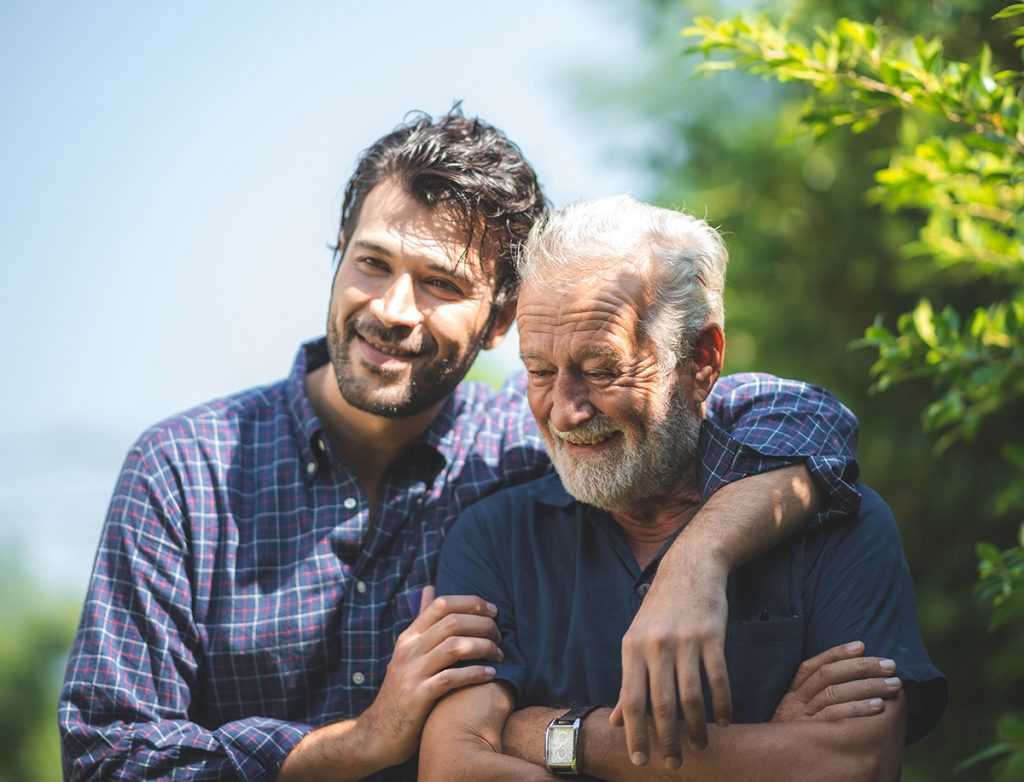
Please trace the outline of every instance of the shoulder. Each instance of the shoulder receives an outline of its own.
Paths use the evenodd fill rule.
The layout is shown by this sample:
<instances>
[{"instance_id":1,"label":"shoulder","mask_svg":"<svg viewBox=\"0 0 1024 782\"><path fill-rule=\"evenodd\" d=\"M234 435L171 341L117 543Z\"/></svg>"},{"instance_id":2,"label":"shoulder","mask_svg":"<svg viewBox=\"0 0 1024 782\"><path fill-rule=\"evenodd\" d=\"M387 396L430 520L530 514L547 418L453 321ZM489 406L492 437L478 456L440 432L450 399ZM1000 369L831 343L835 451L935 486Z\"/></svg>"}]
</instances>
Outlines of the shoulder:
<instances>
[{"instance_id":1,"label":"shoulder","mask_svg":"<svg viewBox=\"0 0 1024 782\"><path fill-rule=\"evenodd\" d=\"M901 546L898 526L891 509L882 497L871 487L858 483L857 487L862 495L859 511L838 523L831 525L824 525L822 533L825 538L833 538L849 545L855 543L862 546L876 547L887 544Z\"/></svg>"},{"instance_id":2,"label":"shoulder","mask_svg":"<svg viewBox=\"0 0 1024 782\"><path fill-rule=\"evenodd\" d=\"M834 581L837 577L846 578L843 574L857 572L859 581L865 579L881 584L887 583L901 576L906 567L900 532L892 511L876 491L862 484L856 484L863 498L858 512L816 527L805 533L808 544L806 565L813 581Z\"/></svg>"},{"instance_id":3,"label":"shoulder","mask_svg":"<svg viewBox=\"0 0 1024 782\"><path fill-rule=\"evenodd\" d=\"M573 500L565 491L557 474L551 473L540 478L515 486L501 490L472 505L461 514L449 534L449 538L461 539L485 537L499 544L537 533L537 525L549 520L561 510L569 507Z\"/></svg>"},{"instance_id":4,"label":"shoulder","mask_svg":"<svg viewBox=\"0 0 1024 782\"><path fill-rule=\"evenodd\" d=\"M767 373L746 372L723 376L715 384L708 399L709 407L716 411L734 415L738 414L754 405L775 402L788 408L796 407L803 411L820 410L822 406L833 406L839 404L835 397L828 391L820 386L803 381L778 377Z\"/></svg>"},{"instance_id":5,"label":"shoulder","mask_svg":"<svg viewBox=\"0 0 1024 782\"><path fill-rule=\"evenodd\" d=\"M142 433L133 446L133 451L147 457L161 459L191 459L236 446L250 431L268 426L287 426L287 404L285 394L285 380L274 383L208 401L158 422Z\"/></svg>"},{"instance_id":6,"label":"shoulder","mask_svg":"<svg viewBox=\"0 0 1024 782\"><path fill-rule=\"evenodd\" d=\"M465 380L459 383L453 395L452 413L457 421L475 420L482 424L496 423L506 419L529 415L526 393L525 372L517 371L509 375L498 390L486 382Z\"/></svg>"}]
</instances>

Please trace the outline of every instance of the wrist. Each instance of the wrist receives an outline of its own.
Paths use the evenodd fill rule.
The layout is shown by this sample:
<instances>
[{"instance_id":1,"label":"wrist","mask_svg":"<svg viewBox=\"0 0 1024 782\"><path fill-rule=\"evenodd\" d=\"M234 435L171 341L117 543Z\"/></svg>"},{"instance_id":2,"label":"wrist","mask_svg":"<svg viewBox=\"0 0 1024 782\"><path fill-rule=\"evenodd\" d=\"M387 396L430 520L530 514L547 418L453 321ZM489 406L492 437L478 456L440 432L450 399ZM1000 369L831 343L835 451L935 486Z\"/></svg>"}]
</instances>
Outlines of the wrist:
<instances>
[{"instance_id":1,"label":"wrist","mask_svg":"<svg viewBox=\"0 0 1024 782\"><path fill-rule=\"evenodd\" d=\"M735 551L715 538L704 540L698 535L685 536L687 526L665 554L658 570L659 576L665 572L673 573L671 580L675 583L695 582L708 585L724 584L735 565Z\"/></svg>"},{"instance_id":2,"label":"wrist","mask_svg":"<svg viewBox=\"0 0 1024 782\"><path fill-rule=\"evenodd\" d=\"M545 764L549 772L557 776L581 776L583 759L582 722L599 707L595 705L573 707L551 720L545 730L545 747L544 756Z\"/></svg>"}]
</instances>

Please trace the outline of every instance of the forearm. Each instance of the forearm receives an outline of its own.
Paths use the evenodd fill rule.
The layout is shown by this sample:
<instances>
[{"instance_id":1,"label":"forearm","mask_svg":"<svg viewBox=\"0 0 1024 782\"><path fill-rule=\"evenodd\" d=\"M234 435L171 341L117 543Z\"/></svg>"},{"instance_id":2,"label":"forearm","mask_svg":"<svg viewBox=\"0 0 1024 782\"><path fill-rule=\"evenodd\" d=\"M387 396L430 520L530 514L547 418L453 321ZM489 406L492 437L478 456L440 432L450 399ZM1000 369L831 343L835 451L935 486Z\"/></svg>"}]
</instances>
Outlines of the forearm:
<instances>
[{"instance_id":1,"label":"forearm","mask_svg":"<svg viewBox=\"0 0 1024 782\"><path fill-rule=\"evenodd\" d=\"M502 731L506 720L514 707L514 699L509 688L504 684L492 683L455 691L438 703L426 722L420 747L419 779L431 782L457 782L499 780L551 780L551 776L544 767L504 753ZM542 746L544 728L540 729Z\"/></svg>"},{"instance_id":2,"label":"forearm","mask_svg":"<svg viewBox=\"0 0 1024 782\"><path fill-rule=\"evenodd\" d=\"M362 717L358 719L348 719L322 727L307 734L286 757L277 778L278 782L355 782L389 766L397 764L401 760L385 758L373 739L377 732ZM378 730L387 730L387 726L378 726Z\"/></svg>"},{"instance_id":3,"label":"forearm","mask_svg":"<svg viewBox=\"0 0 1024 782\"><path fill-rule=\"evenodd\" d=\"M701 563L725 574L786 539L806 524L822 503L821 493L804 465L793 465L735 481L712 495L681 533L666 555L659 572L665 570L665 565Z\"/></svg>"},{"instance_id":4,"label":"forearm","mask_svg":"<svg viewBox=\"0 0 1024 782\"><path fill-rule=\"evenodd\" d=\"M655 745L648 765L635 766L629 762L624 730L608 724L609 709L600 709L588 716L581 731L581 755L584 773L596 779L636 782L648 780L724 780L747 779L791 781L810 780L862 780L866 782L899 778L904 716L901 705L894 701L882 714L833 722L808 720L709 727L708 746L702 751L686 751L681 769L667 770ZM508 720L502 736L504 752L539 764L543 756L544 726L560 711L535 707L514 713Z\"/></svg>"},{"instance_id":5,"label":"forearm","mask_svg":"<svg viewBox=\"0 0 1024 782\"><path fill-rule=\"evenodd\" d=\"M263 718L249 718L232 722L212 731L187 720L167 720L128 723L116 721L101 725L89 725L77 719L67 720L62 708L61 725L65 779L76 782L111 779L149 779L159 772L159 778L168 780L217 779L243 781L273 778L287 750L296 744L309 726Z\"/></svg>"}]
</instances>

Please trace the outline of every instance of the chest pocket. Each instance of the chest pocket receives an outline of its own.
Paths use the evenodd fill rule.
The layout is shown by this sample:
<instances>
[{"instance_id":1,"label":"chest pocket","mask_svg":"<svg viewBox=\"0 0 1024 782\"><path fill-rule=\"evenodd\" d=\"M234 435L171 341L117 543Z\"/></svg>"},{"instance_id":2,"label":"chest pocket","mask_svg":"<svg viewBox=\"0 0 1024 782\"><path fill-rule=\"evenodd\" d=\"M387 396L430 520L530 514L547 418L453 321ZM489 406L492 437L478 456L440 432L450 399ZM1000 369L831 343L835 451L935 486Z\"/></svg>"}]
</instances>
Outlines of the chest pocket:
<instances>
[{"instance_id":1,"label":"chest pocket","mask_svg":"<svg viewBox=\"0 0 1024 782\"><path fill-rule=\"evenodd\" d=\"M794 616L775 620L728 621L725 648L733 706L733 721L739 723L765 722L770 719L776 706L786 691L802 660L804 616Z\"/></svg>"}]
</instances>

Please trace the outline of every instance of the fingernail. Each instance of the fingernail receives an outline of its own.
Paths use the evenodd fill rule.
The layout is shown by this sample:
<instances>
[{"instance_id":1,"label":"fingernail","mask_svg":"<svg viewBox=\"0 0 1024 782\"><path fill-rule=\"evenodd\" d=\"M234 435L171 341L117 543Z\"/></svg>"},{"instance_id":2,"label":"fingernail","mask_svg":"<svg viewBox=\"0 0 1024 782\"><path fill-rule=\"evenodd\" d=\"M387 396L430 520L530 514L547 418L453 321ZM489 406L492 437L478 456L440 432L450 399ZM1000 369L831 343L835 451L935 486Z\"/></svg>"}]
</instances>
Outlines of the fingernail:
<instances>
[{"instance_id":1,"label":"fingernail","mask_svg":"<svg viewBox=\"0 0 1024 782\"><path fill-rule=\"evenodd\" d=\"M901 684L901 680L897 677L891 677L884 679L884 683L887 687L896 688Z\"/></svg>"},{"instance_id":2,"label":"fingernail","mask_svg":"<svg viewBox=\"0 0 1024 782\"><path fill-rule=\"evenodd\" d=\"M720 727L728 727L730 724L730 719L722 717L717 720L717 725Z\"/></svg>"},{"instance_id":3,"label":"fingernail","mask_svg":"<svg viewBox=\"0 0 1024 782\"><path fill-rule=\"evenodd\" d=\"M633 765L640 766L646 765L648 761L647 755L644 752L636 751L631 754L631 761Z\"/></svg>"},{"instance_id":4,"label":"fingernail","mask_svg":"<svg viewBox=\"0 0 1024 782\"><path fill-rule=\"evenodd\" d=\"M674 756L666 756L664 759L664 764L667 769L674 770L680 768L682 764L681 758Z\"/></svg>"},{"instance_id":5,"label":"fingernail","mask_svg":"<svg viewBox=\"0 0 1024 782\"><path fill-rule=\"evenodd\" d=\"M487 607L488 611L492 614L497 614L497 606L492 603L488 602Z\"/></svg>"},{"instance_id":6,"label":"fingernail","mask_svg":"<svg viewBox=\"0 0 1024 782\"><path fill-rule=\"evenodd\" d=\"M494 676L496 673L496 669L492 667L488 666L485 666L484 669L485 674L489 676Z\"/></svg>"},{"instance_id":7,"label":"fingernail","mask_svg":"<svg viewBox=\"0 0 1024 782\"><path fill-rule=\"evenodd\" d=\"M499 661L503 661L505 656L503 652L499 647L497 650L497 656Z\"/></svg>"},{"instance_id":8,"label":"fingernail","mask_svg":"<svg viewBox=\"0 0 1024 782\"><path fill-rule=\"evenodd\" d=\"M861 650L863 645L861 641L856 641L850 643L846 645L845 650L850 653L855 653Z\"/></svg>"},{"instance_id":9,"label":"fingernail","mask_svg":"<svg viewBox=\"0 0 1024 782\"><path fill-rule=\"evenodd\" d=\"M873 709L877 709L882 707L882 700L878 698L871 698L867 703L869 707Z\"/></svg>"},{"instance_id":10,"label":"fingernail","mask_svg":"<svg viewBox=\"0 0 1024 782\"><path fill-rule=\"evenodd\" d=\"M895 661L891 659L883 659L879 661L879 666L883 671L890 672L895 671L896 667Z\"/></svg>"}]
</instances>

